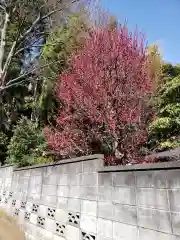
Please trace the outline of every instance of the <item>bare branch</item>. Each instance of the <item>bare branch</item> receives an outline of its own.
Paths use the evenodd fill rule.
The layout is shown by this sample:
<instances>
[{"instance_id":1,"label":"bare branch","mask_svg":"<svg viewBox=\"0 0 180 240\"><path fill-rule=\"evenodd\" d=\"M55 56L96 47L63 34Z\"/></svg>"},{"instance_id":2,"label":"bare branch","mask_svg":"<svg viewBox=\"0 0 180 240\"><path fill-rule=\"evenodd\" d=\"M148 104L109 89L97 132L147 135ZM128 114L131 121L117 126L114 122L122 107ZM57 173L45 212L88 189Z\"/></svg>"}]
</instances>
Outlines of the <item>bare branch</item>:
<instances>
[{"instance_id":1,"label":"bare branch","mask_svg":"<svg viewBox=\"0 0 180 240\"><path fill-rule=\"evenodd\" d=\"M36 68L17 77L17 78L13 79L6 83L5 82L8 70L13 58L23 51L28 47L25 46L17 50L16 48L23 42L36 27L40 22L50 17L57 12L61 11L67 6L65 5L60 8L54 9L54 10L47 13L46 15L42 16L40 12L38 16L27 30L23 33L18 32L18 35L16 39L12 44L10 51L6 59L5 63L3 63L5 51L6 40L6 36L7 26L9 21L10 13L8 13L4 7L0 3L0 9L3 9L5 12L4 22L1 31L0 53L0 92L4 91L4 90L16 85L20 84L20 81L25 77L36 71ZM71 2L72 4L77 2L81 0L72 0ZM41 67L44 67L48 65L50 65L53 63L49 63L44 66ZM37 45L32 44L32 47L35 47ZM38 45L39 48L43 45ZM15 11L16 7L17 6L12 10ZM40 10L42 6L41 5Z\"/></svg>"},{"instance_id":2,"label":"bare branch","mask_svg":"<svg viewBox=\"0 0 180 240\"><path fill-rule=\"evenodd\" d=\"M31 26L24 34L20 36L18 40L19 42L25 38L34 28L40 21L41 19L40 13L34 22L33 22Z\"/></svg>"},{"instance_id":3,"label":"bare branch","mask_svg":"<svg viewBox=\"0 0 180 240\"><path fill-rule=\"evenodd\" d=\"M55 61L53 61L47 64L42 65L41 67L37 67L27 72L26 72L18 77L7 82L6 86L11 86L9 85L15 82L17 82L23 78L27 76L28 76L33 73L37 70L41 68L43 68L50 65L51 64L55 63ZM4 87L1 87L0 89L4 89Z\"/></svg>"},{"instance_id":4,"label":"bare branch","mask_svg":"<svg viewBox=\"0 0 180 240\"><path fill-rule=\"evenodd\" d=\"M3 87L7 73L8 68L11 62L11 60L13 56L14 52L17 42L18 41L14 41L12 45L11 49L9 53L3 68L3 73L1 77L1 84Z\"/></svg>"},{"instance_id":5,"label":"bare branch","mask_svg":"<svg viewBox=\"0 0 180 240\"><path fill-rule=\"evenodd\" d=\"M57 12L61 11L65 8L64 7L57 9L51 11L45 15L41 17L40 13L39 15L36 19L32 24L30 28L22 35L20 37L18 40L19 41L23 40L31 31L32 33L32 31L39 22L44 20L51 16ZM77 2L80 0L73 0L72 3L72 4Z\"/></svg>"},{"instance_id":6,"label":"bare branch","mask_svg":"<svg viewBox=\"0 0 180 240\"><path fill-rule=\"evenodd\" d=\"M49 17L55 13L63 10L64 8L65 7L53 10L45 15L45 16L42 17L41 20L44 20ZM78 0L73 0L72 3L72 4L80 1Z\"/></svg>"},{"instance_id":7,"label":"bare branch","mask_svg":"<svg viewBox=\"0 0 180 240\"><path fill-rule=\"evenodd\" d=\"M0 9L3 9L1 10L5 11L5 7L3 7L0 3Z\"/></svg>"},{"instance_id":8,"label":"bare branch","mask_svg":"<svg viewBox=\"0 0 180 240\"><path fill-rule=\"evenodd\" d=\"M6 85L7 86L1 86L0 89L0 93L12 87L21 85L23 82L27 81L27 79L23 79L26 77L30 75L38 69L39 68L34 68L34 69L21 75L18 77L9 81ZM46 64L40 67L43 68L49 65L54 63L54 60L53 62Z\"/></svg>"},{"instance_id":9,"label":"bare branch","mask_svg":"<svg viewBox=\"0 0 180 240\"><path fill-rule=\"evenodd\" d=\"M21 80L20 82L16 82L10 85L4 86L5 87L0 87L0 93L3 92L3 91L8 89L12 87L21 85L23 82L28 81L25 79Z\"/></svg>"},{"instance_id":10,"label":"bare branch","mask_svg":"<svg viewBox=\"0 0 180 240\"><path fill-rule=\"evenodd\" d=\"M0 77L2 76L3 72L3 67L4 53L6 42L6 33L7 27L9 20L9 13L5 12L5 16L3 28L1 30L1 35L0 50Z\"/></svg>"}]
</instances>

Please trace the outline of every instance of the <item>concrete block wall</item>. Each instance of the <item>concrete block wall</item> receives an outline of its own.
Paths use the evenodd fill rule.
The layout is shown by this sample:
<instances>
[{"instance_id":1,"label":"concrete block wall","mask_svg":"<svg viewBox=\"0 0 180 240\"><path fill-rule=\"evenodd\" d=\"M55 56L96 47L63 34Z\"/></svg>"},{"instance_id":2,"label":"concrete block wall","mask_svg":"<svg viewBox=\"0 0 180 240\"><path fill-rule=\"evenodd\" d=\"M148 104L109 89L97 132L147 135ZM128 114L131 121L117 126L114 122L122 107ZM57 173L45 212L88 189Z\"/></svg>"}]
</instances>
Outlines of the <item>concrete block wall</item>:
<instances>
[{"instance_id":1,"label":"concrete block wall","mask_svg":"<svg viewBox=\"0 0 180 240\"><path fill-rule=\"evenodd\" d=\"M36 166L28 168L16 169L10 166L0 168L0 207L15 216L21 227L24 228L27 240L120 240L180 240L180 162L166 164L162 163L143 166L112 167L108 168L103 166L103 156L99 155L94 155L88 157L65 160L53 165Z\"/></svg>"}]
</instances>

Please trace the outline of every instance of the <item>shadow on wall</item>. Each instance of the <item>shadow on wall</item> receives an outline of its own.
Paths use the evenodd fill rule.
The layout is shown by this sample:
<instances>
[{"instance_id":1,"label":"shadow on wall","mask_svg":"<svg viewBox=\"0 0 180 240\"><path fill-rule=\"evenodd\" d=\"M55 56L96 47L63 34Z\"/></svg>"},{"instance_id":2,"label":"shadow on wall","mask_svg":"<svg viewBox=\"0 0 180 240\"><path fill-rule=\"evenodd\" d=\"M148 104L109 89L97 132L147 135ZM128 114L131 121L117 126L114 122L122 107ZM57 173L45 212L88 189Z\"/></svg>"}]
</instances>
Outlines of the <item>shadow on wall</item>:
<instances>
[{"instance_id":1,"label":"shadow on wall","mask_svg":"<svg viewBox=\"0 0 180 240\"><path fill-rule=\"evenodd\" d=\"M23 231L20 230L16 223L15 219L13 219L13 217L8 216L4 211L0 209L0 239L3 240L25 240Z\"/></svg>"}]
</instances>

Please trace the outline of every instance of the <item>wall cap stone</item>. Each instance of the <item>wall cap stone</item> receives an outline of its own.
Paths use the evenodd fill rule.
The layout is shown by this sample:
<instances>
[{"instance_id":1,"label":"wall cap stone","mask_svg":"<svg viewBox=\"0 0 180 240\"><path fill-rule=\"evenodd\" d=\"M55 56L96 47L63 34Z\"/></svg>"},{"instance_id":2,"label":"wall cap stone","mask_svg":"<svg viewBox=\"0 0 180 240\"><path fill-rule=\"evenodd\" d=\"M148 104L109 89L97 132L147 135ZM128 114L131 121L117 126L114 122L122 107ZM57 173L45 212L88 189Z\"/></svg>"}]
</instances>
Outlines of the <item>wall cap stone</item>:
<instances>
[{"instance_id":1,"label":"wall cap stone","mask_svg":"<svg viewBox=\"0 0 180 240\"><path fill-rule=\"evenodd\" d=\"M16 165L14 164L6 164L1 166L0 165L0 170L1 168L12 167L12 166L16 167Z\"/></svg>"},{"instance_id":2,"label":"wall cap stone","mask_svg":"<svg viewBox=\"0 0 180 240\"><path fill-rule=\"evenodd\" d=\"M53 163L43 164L35 165L26 167L16 168L15 167L14 171L18 171L31 169L47 167L51 166L55 166L65 164L80 162L87 161L95 160L96 159L103 160L104 156L105 155L99 154L93 154L95 155L91 155L79 157L67 159L64 159Z\"/></svg>"},{"instance_id":3,"label":"wall cap stone","mask_svg":"<svg viewBox=\"0 0 180 240\"><path fill-rule=\"evenodd\" d=\"M97 171L101 173L104 172L116 172L139 171L145 171L162 170L167 170L176 169L180 169L180 161L172 161L170 162L152 163L137 164L129 165L111 166L106 166L102 167Z\"/></svg>"}]
</instances>

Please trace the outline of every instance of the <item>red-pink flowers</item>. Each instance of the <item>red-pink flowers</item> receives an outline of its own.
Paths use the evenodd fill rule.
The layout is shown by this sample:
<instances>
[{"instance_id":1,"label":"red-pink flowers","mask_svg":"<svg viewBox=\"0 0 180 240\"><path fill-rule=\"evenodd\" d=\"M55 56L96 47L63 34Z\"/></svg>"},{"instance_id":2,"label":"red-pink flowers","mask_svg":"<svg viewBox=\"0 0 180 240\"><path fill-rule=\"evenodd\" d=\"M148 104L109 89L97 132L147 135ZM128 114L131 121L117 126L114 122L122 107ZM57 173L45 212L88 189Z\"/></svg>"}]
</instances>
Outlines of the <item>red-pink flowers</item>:
<instances>
[{"instance_id":1,"label":"red-pink flowers","mask_svg":"<svg viewBox=\"0 0 180 240\"><path fill-rule=\"evenodd\" d=\"M72 57L70 68L61 75L55 90L57 98L64 103L63 109L59 114L57 121L57 129L54 131L46 129L45 134L50 148L59 152L62 156L67 157L74 155L80 155L98 152L98 151L112 156L119 152L124 161L136 160L140 155L139 150L141 145L145 143L147 139L146 125L150 115L150 111L147 103L148 95L152 93L153 87L153 80L150 73L148 63L148 58L142 37L138 37L137 33L133 36L125 26L120 26L115 30L111 31L105 28L94 31L86 41L84 47Z\"/></svg>"}]
</instances>

